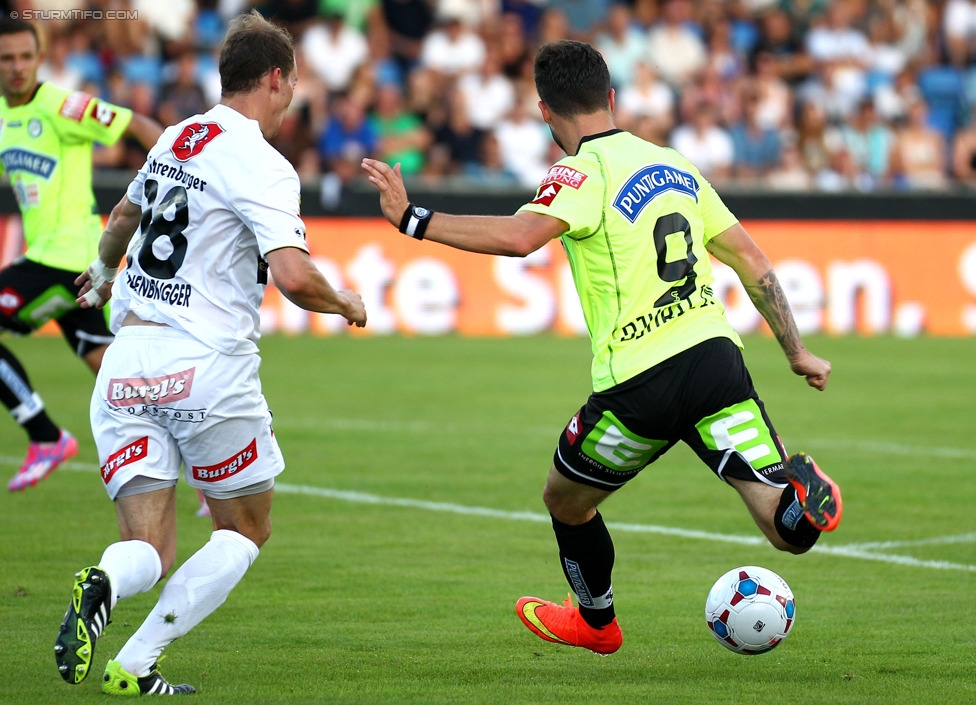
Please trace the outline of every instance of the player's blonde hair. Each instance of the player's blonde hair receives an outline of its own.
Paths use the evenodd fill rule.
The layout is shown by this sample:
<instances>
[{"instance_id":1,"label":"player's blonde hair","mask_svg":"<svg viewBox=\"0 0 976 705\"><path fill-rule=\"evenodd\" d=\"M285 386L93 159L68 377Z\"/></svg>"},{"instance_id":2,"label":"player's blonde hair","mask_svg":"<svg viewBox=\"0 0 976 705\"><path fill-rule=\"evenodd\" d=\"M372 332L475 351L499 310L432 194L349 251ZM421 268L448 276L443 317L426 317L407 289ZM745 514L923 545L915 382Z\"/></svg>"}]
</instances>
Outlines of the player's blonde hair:
<instances>
[{"instance_id":1,"label":"player's blonde hair","mask_svg":"<svg viewBox=\"0 0 976 705\"><path fill-rule=\"evenodd\" d=\"M221 82L221 95L225 97L239 93L247 93L255 89L263 76L277 67L287 76L294 70L295 62L294 41L285 28L271 23L256 10L236 17L231 23L222 45L219 58L219 71Z\"/></svg>"}]
</instances>

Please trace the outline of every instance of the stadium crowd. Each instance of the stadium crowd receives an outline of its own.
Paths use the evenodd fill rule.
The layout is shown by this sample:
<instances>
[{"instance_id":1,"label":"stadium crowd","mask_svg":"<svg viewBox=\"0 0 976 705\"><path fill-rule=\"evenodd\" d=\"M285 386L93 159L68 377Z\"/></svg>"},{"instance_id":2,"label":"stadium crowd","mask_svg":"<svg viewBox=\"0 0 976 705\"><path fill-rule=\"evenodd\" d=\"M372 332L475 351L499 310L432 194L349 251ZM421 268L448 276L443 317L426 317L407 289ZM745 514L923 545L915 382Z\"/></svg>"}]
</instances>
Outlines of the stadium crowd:
<instances>
[{"instance_id":1,"label":"stadium crowd","mask_svg":"<svg viewBox=\"0 0 976 705\"><path fill-rule=\"evenodd\" d=\"M616 91L616 125L685 154L713 183L779 189L843 192L976 186L976 0L575 0L165 0L13 0L3 9L36 19L48 52L40 78L65 87L82 90L171 124L213 105L220 95L216 58L227 20L251 6L288 27L298 42L299 81L295 99L274 144L307 180L323 177L326 193L359 176L363 155L401 164L404 175L426 179L459 176L490 184L535 188L551 163L561 157L539 115L531 65L537 46L557 38L576 38L592 43L607 59ZM139 146L120 144L96 152L98 168L138 168L145 156ZM105 19L109 11L122 9L130 19Z\"/></svg>"}]
</instances>

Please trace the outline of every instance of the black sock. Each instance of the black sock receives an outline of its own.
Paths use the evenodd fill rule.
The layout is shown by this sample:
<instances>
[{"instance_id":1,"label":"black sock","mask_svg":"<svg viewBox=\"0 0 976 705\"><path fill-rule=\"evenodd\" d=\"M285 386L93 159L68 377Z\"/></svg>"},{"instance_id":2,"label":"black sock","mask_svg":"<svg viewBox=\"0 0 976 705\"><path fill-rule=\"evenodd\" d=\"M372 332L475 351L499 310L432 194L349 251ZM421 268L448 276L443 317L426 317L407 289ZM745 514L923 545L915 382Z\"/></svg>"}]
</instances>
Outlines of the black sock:
<instances>
[{"instance_id":1,"label":"black sock","mask_svg":"<svg viewBox=\"0 0 976 705\"><path fill-rule=\"evenodd\" d=\"M578 600L581 615L590 626L601 629L615 619L611 575L615 556L612 539L598 511L594 518L584 524L575 526L565 524L552 517L552 523L559 550L560 560L565 576Z\"/></svg>"},{"instance_id":2,"label":"black sock","mask_svg":"<svg viewBox=\"0 0 976 705\"><path fill-rule=\"evenodd\" d=\"M41 405L37 411L31 408L39 403L25 371L17 358L4 346L0 344L0 401L12 412L20 407L22 413L30 414L27 419L14 417L24 428L33 442L56 442L60 435L60 431L49 418Z\"/></svg>"},{"instance_id":3,"label":"black sock","mask_svg":"<svg viewBox=\"0 0 976 705\"><path fill-rule=\"evenodd\" d=\"M810 548L816 543L822 532L807 519L800 504L793 487L789 484L783 491L774 519L775 526L780 537L790 545L801 548Z\"/></svg>"}]
</instances>

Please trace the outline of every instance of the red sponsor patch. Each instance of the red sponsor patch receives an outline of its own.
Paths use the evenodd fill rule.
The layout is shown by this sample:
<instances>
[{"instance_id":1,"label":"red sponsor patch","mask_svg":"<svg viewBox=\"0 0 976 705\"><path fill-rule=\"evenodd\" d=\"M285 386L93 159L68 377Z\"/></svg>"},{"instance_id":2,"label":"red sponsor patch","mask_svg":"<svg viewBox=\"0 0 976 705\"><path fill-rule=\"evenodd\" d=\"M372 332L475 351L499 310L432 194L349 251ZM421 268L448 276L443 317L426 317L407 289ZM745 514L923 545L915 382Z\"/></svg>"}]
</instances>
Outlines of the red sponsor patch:
<instances>
[{"instance_id":1,"label":"red sponsor patch","mask_svg":"<svg viewBox=\"0 0 976 705\"><path fill-rule=\"evenodd\" d=\"M60 115L80 123L89 105L93 100L92 96L82 92L74 92L66 97L63 102L59 111Z\"/></svg>"},{"instance_id":2,"label":"red sponsor patch","mask_svg":"<svg viewBox=\"0 0 976 705\"><path fill-rule=\"evenodd\" d=\"M143 459L147 456L148 446L148 436L141 438L110 455L105 464L101 466L101 476L105 485L110 482L117 470L125 466Z\"/></svg>"},{"instance_id":3,"label":"red sponsor patch","mask_svg":"<svg viewBox=\"0 0 976 705\"><path fill-rule=\"evenodd\" d=\"M202 152L207 144L225 131L219 124L212 122L206 123L193 123L185 126L170 148L173 155L179 162L185 162Z\"/></svg>"},{"instance_id":4,"label":"red sponsor patch","mask_svg":"<svg viewBox=\"0 0 976 705\"><path fill-rule=\"evenodd\" d=\"M115 119L117 112L112 106L101 101L94 100L91 112L91 117L97 121L105 127L109 127Z\"/></svg>"},{"instance_id":5,"label":"red sponsor patch","mask_svg":"<svg viewBox=\"0 0 976 705\"><path fill-rule=\"evenodd\" d=\"M22 306L22 296L16 291L9 287L5 287L0 293L0 311L8 316L12 316Z\"/></svg>"},{"instance_id":6,"label":"red sponsor patch","mask_svg":"<svg viewBox=\"0 0 976 705\"><path fill-rule=\"evenodd\" d=\"M567 425L566 432L567 437L571 445L574 445L580 433L580 427L579 412L577 412Z\"/></svg>"},{"instance_id":7,"label":"red sponsor patch","mask_svg":"<svg viewBox=\"0 0 976 705\"><path fill-rule=\"evenodd\" d=\"M138 404L167 404L189 398L195 373L195 367L171 374L152 378L112 378L108 383L107 402L114 407L126 407Z\"/></svg>"},{"instance_id":8,"label":"red sponsor patch","mask_svg":"<svg viewBox=\"0 0 976 705\"><path fill-rule=\"evenodd\" d=\"M560 183L548 183L540 186L535 197L530 203L542 205L549 207L562 187Z\"/></svg>"},{"instance_id":9,"label":"red sponsor patch","mask_svg":"<svg viewBox=\"0 0 976 705\"><path fill-rule=\"evenodd\" d=\"M549 170L547 174L541 181L541 185L553 183L563 184L578 190L588 176L569 167L558 165L554 165Z\"/></svg>"},{"instance_id":10,"label":"red sponsor patch","mask_svg":"<svg viewBox=\"0 0 976 705\"><path fill-rule=\"evenodd\" d=\"M221 462L207 466L192 466L191 473L193 478L205 482L216 482L232 476L249 466L257 459L258 455L255 437L248 446L231 457Z\"/></svg>"}]
</instances>

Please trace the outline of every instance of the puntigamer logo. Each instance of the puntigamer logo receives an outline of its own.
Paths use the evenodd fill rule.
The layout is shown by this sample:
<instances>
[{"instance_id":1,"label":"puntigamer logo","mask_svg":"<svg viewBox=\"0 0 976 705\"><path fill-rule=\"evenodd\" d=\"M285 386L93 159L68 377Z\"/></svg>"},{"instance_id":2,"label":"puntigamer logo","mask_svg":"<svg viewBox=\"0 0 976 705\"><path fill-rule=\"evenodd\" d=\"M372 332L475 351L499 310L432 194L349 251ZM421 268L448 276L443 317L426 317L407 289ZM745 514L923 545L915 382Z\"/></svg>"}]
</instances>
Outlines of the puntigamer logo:
<instances>
[{"instance_id":1,"label":"puntigamer logo","mask_svg":"<svg viewBox=\"0 0 976 705\"><path fill-rule=\"evenodd\" d=\"M620 190L614 200L612 206L633 224L644 208L655 198L670 190L688 195L697 202L699 185L695 178L689 173L667 165L657 164L644 167L632 175Z\"/></svg>"}]
</instances>

